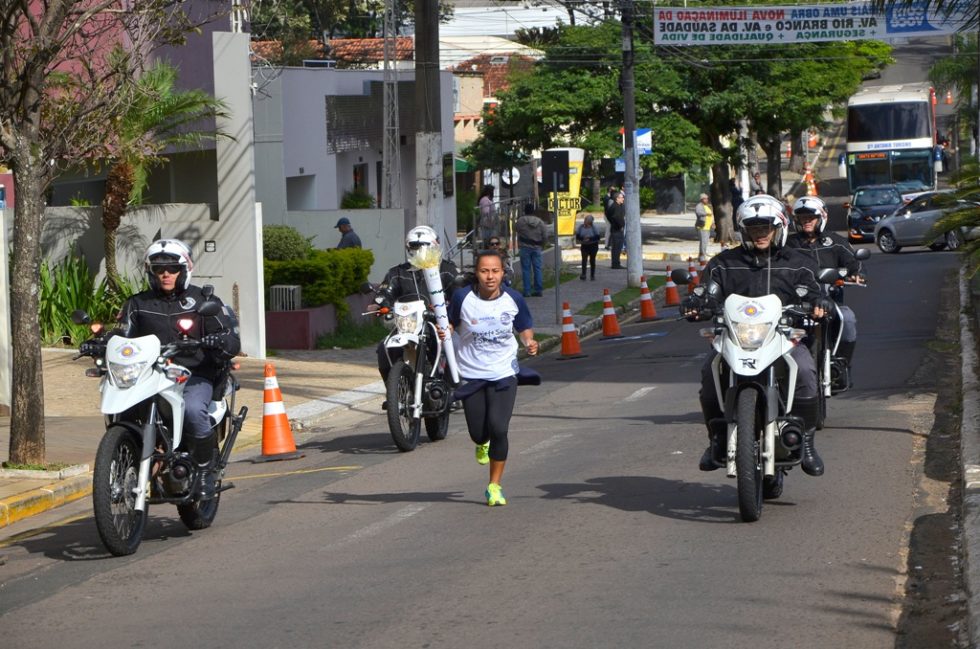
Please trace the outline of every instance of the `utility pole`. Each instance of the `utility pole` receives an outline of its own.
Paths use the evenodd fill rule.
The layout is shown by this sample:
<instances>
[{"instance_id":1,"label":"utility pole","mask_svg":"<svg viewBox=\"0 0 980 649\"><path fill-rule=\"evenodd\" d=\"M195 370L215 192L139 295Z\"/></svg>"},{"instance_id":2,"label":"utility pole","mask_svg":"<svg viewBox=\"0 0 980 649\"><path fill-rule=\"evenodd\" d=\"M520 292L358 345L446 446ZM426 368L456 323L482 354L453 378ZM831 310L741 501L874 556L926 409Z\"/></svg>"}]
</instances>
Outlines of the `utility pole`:
<instances>
[{"instance_id":1,"label":"utility pole","mask_svg":"<svg viewBox=\"0 0 980 649\"><path fill-rule=\"evenodd\" d=\"M439 77L439 49L438 0L415 0L415 102L416 124L416 205L415 224L432 226L438 234L443 232L442 195L442 163L441 104Z\"/></svg>"},{"instance_id":2,"label":"utility pole","mask_svg":"<svg viewBox=\"0 0 980 649\"><path fill-rule=\"evenodd\" d=\"M382 172L382 208L401 208L401 167L398 92L396 15L397 11L397 0L385 0L384 27L384 60L383 95L384 129Z\"/></svg>"},{"instance_id":3,"label":"utility pole","mask_svg":"<svg viewBox=\"0 0 980 649\"><path fill-rule=\"evenodd\" d=\"M640 278L643 273L642 240L637 170L639 165L635 139L636 122L635 105L633 32L633 0L621 0L622 24L622 46L623 60L621 76L621 82L623 98L625 175L623 191L625 195L626 221L625 234L627 258L627 282L629 287L640 287Z\"/></svg>"}]
</instances>

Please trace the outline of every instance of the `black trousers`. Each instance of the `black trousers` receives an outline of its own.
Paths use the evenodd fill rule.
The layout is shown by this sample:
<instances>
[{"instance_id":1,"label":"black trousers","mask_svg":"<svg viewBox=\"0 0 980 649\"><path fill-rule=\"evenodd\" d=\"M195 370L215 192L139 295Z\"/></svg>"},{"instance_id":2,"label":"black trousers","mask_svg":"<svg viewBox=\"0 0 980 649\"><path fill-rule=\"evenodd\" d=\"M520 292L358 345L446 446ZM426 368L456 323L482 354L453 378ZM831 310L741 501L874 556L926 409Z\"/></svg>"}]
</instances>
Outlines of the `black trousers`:
<instances>
[{"instance_id":1,"label":"black trousers","mask_svg":"<svg viewBox=\"0 0 980 649\"><path fill-rule=\"evenodd\" d=\"M588 263L591 270L591 277L595 278L596 258L599 246L598 242L595 243L581 244L581 262L582 266L581 275L583 279L586 275L586 268Z\"/></svg>"},{"instance_id":2,"label":"black trousers","mask_svg":"<svg viewBox=\"0 0 980 649\"><path fill-rule=\"evenodd\" d=\"M478 391L463 400L465 418L470 436L475 444L484 444L490 441L489 454L490 459L496 461L506 461L509 449L507 434L516 399L517 387L516 376L502 381L489 382Z\"/></svg>"}]
</instances>

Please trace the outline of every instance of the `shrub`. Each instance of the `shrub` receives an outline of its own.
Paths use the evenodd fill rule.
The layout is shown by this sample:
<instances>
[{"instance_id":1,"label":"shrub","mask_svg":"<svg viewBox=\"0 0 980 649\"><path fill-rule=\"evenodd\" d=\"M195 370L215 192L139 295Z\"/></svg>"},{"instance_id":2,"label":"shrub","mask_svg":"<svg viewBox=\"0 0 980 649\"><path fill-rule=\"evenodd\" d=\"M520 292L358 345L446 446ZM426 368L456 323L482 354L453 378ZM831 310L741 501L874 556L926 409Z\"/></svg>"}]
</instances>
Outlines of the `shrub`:
<instances>
[{"instance_id":1,"label":"shrub","mask_svg":"<svg viewBox=\"0 0 980 649\"><path fill-rule=\"evenodd\" d=\"M314 237L306 238L293 227L284 225L268 225L263 227L263 254L265 259L279 261L302 259L308 258L313 249L312 241Z\"/></svg>"},{"instance_id":2,"label":"shrub","mask_svg":"<svg viewBox=\"0 0 980 649\"><path fill-rule=\"evenodd\" d=\"M330 304L335 306L338 318L342 319L348 312L346 297L359 291L362 284L366 281L374 260L371 250L352 248L346 249L314 250L308 259L282 261L266 260L264 265L267 302L268 307L269 288L273 285L300 285L302 289L302 307L309 308Z\"/></svg>"},{"instance_id":3,"label":"shrub","mask_svg":"<svg viewBox=\"0 0 980 649\"><path fill-rule=\"evenodd\" d=\"M478 201L476 192L467 190L456 191L457 230L461 232L468 232L475 227L474 220Z\"/></svg>"},{"instance_id":4,"label":"shrub","mask_svg":"<svg viewBox=\"0 0 980 649\"><path fill-rule=\"evenodd\" d=\"M640 186L639 190L640 208L644 210L650 210L655 208L655 191L653 188Z\"/></svg>"},{"instance_id":5,"label":"shrub","mask_svg":"<svg viewBox=\"0 0 980 649\"><path fill-rule=\"evenodd\" d=\"M362 188L356 188L345 193L342 198L340 204L340 209L369 209L375 207L375 201L374 197Z\"/></svg>"}]
</instances>

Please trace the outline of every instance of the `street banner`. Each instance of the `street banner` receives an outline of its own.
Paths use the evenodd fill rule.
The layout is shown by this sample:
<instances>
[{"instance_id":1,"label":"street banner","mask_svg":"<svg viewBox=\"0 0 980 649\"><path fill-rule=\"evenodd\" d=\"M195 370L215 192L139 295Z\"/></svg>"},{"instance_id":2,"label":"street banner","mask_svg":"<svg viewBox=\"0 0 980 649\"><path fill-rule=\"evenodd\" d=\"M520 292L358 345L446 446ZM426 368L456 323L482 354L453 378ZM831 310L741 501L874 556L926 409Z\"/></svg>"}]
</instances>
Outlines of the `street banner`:
<instances>
[{"instance_id":1,"label":"street banner","mask_svg":"<svg viewBox=\"0 0 980 649\"><path fill-rule=\"evenodd\" d=\"M584 162L585 149L577 148L563 148L561 149L551 149L547 151L568 151L568 191L557 192L558 206L558 215L557 232L559 236L574 236L576 216L581 206L580 193ZM547 193L548 212L555 214L554 193Z\"/></svg>"},{"instance_id":2,"label":"street banner","mask_svg":"<svg viewBox=\"0 0 980 649\"><path fill-rule=\"evenodd\" d=\"M918 0L908 5L897 3L883 10L877 10L869 0L855 2L802 5L685 8L679 7L654 9L654 40L656 44L677 46L796 43L867 39L884 40L902 37L917 37L953 34L969 24L969 1L950 2L948 7L939 10L922 0Z\"/></svg>"}]
</instances>

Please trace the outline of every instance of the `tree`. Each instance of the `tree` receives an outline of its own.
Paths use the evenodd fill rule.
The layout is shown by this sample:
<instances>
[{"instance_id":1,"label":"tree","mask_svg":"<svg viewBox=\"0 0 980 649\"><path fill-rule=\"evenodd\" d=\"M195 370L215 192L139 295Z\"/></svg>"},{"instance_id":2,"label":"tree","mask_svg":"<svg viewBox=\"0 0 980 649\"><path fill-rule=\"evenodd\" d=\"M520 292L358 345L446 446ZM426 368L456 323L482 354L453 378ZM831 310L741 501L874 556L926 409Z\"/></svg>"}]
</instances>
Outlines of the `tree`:
<instances>
[{"instance_id":1,"label":"tree","mask_svg":"<svg viewBox=\"0 0 980 649\"><path fill-rule=\"evenodd\" d=\"M15 463L44 464L44 405L38 317L41 227L44 219L45 194L54 180L64 169L110 157L115 144L105 127L125 113L128 94L119 90L132 82L152 51L162 45L180 45L189 30L214 16L191 17L180 0L144 0L122 3L117 0L48 0L44 3L19 0L5 3L0 24L0 56L3 62L0 89L0 162L12 169L17 186L13 234L10 292L13 357L13 384L9 460Z\"/></svg>"},{"instance_id":2,"label":"tree","mask_svg":"<svg viewBox=\"0 0 980 649\"><path fill-rule=\"evenodd\" d=\"M106 274L111 290L118 292L121 286L116 263L116 235L127 206L141 202L142 191L146 188L148 170L167 161L160 153L171 147L195 146L219 136L211 125L213 118L227 116L223 103L200 90L175 91L177 70L165 62L158 62L132 83L124 83L119 91L125 94L123 104L125 112L113 123L115 145L110 163L102 207Z\"/></svg>"}]
</instances>

